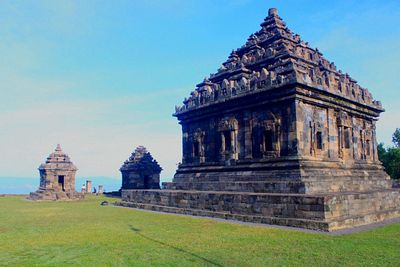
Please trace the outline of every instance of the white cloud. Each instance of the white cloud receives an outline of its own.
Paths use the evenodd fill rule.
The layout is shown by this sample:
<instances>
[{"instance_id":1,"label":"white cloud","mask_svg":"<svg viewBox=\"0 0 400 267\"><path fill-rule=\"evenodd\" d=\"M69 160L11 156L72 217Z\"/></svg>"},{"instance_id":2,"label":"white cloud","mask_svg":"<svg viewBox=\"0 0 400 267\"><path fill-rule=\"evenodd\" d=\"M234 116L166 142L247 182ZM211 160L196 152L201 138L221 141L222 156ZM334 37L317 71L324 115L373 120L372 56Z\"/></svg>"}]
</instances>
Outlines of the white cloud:
<instances>
[{"instance_id":1,"label":"white cloud","mask_svg":"<svg viewBox=\"0 0 400 267\"><path fill-rule=\"evenodd\" d=\"M49 103L24 109L0 113L0 152L0 168L4 175L11 174L19 176L36 176L37 168L53 150L56 144L60 142L64 149L71 157L78 167L80 176L119 176L119 168L137 145L145 145L165 170L161 176L169 181L176 169L176 163L180 161L180 128L173 118L165 120L152 121L149 117L141 118L139 110L133 110L114 127L111 121L114 116L116 121L121 114L112 106L131 105L130 101L121 98L101 101L90 101L80 102L66 101Z\"/></svg>"}]
</instances>

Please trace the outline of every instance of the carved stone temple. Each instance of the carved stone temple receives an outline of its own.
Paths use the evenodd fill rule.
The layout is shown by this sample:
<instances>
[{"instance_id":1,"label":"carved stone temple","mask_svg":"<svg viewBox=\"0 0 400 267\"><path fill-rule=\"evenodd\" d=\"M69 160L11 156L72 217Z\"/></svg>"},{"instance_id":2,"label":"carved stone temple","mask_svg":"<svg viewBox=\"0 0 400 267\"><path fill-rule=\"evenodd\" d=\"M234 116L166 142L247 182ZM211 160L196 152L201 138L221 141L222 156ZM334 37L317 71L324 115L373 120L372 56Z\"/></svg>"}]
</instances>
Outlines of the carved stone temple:
<instances>
[{"instance_id":1,"label":"carved stone temple","mask_svg":"<svg viewBox=\"0 0 400 267\"><path fill-rule=\"evenodd\" d=\"M32 200L67 200L82 199L84 195L75 191L75 176L77 169L75 165L71 161L68 155L64 153L58 144L55 151L49 155L45 163L41 164L39 168L40 176L40 184L39 189L35 192L29 193L31 194L27 197Z\"/></svg>"},{"instance_id":2,"label":"carved stone temple","mask_svg":"<svg viewBox=\"0 0 400 267\"><path fill-rule=\"evenodd\" d=\"M327 60L319 50L312 48L296 34L290 30L278 15L277 9L271 8L259 31L251 35L243 46L233 51L216 73L204 79L176 111L175 115L182 126L183 157L172 183L163 183L163 190L122 190L122 200L121 205L161 211L291 226L330 231L373 223L400 216L400 190L392 188L390 178L385 172L377 157L376 122L383 109L380 102L373 100L371 93L347 74L337 69L334 63Z\"/></svg>"},{"instance_id":3,"label":"carved stone temple","mask_svg":"<svg viewBox=\"0 0 400 267\"><path fill-rule=\"evenodd\" d=\"M126 160L120 169L122 176L122 190L127 189L160 189L160 174L162 170L160 166L157 162L147 150L144 146L138 146L127 161Z\"/></svg>"}]
</instances>

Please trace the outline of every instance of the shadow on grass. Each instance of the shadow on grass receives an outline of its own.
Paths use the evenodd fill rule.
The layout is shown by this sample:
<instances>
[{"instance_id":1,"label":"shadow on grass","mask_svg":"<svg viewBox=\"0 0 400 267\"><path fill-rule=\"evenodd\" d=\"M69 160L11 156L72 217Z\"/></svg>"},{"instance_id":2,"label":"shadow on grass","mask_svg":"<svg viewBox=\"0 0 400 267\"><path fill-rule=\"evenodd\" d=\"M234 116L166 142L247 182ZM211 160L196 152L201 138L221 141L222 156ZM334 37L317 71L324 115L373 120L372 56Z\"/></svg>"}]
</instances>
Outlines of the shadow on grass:
<instances>
[{"instance_id":1,"label":"shadow on grass","mask_svg":"<svg viewBox=\"0 0 400 267\"><path fill-rule=\"evenodd\" d=\"M141 230L130 225L130 229L135 233L140 236L148 240L161 245L167 247L171 248L178 252L197 258L205 262L206 263L216 266L218 266L222 267L224 265L221 265L215 262L203 257L186 250L179 248L169 244L152 238L145 235L141 233Z\"/></svg>"}]
</instances>

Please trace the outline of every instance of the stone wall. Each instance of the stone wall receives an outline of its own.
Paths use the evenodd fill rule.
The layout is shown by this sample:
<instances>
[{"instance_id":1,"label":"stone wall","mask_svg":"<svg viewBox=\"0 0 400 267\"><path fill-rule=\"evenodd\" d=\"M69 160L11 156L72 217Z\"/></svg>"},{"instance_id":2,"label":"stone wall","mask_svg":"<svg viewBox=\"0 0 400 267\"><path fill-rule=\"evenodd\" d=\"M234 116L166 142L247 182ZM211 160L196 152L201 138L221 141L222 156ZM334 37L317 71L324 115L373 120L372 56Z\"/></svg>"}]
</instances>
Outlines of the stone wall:
<instances>
[{"instance_id":1,"label":"stone wall","mask_svg":"<svg viewBox=\"0 0 400 267\"><path fill-rule=\"evenodd\" d=\"M117 203L117 205L167 212L214 217L227 219L292 226L325 231L332 231L355 226L374 223L400 216L400 209L396 203L400 203L400 190L392 190L345 194L324 194L318 195L288 194L270 194L235 192L157 190L153 191L133 190L122 190L122 201Z\"/></svg>"},{"instance_id":2,"label":"stone wall","mask_svg":"<svg viewBox=\"0 0 400 267\"><path fill-rule=\"evenodd\" d=\"M204 116L206 113L195 121L182 119L183 153L183 164L199 165L205 163L230 164L228 162L243 159L258 159L262 158L271 159L283 156L293 155L296 153L295 132L294 101L285 101L278 104L270 103L267 98L265 103L260 102L258 107L253 106L239 110L230 110L230 106L224 106L223 111L216 115Z\"/></svg>"}]
</instances>

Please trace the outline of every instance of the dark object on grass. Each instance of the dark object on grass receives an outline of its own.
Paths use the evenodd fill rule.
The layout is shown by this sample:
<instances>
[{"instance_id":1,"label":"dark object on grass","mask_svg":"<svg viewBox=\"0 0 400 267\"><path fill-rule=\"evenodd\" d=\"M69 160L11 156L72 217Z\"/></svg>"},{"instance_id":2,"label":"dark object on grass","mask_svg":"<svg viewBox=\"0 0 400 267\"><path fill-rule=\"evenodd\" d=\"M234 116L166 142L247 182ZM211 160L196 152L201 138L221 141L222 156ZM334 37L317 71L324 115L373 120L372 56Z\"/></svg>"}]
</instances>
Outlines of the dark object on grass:
<instances>
[{"instance_id":1,"label":"dark object on grass","mask_svg":"<svg viewBox=\"0 0 400 267\"><path fill-rule=\"evenodd\" d=\"M101 202L101 205L104 206L108 206L109 204L109 202L108 201L105 201Z\"/></svg>"}]
</instances>

